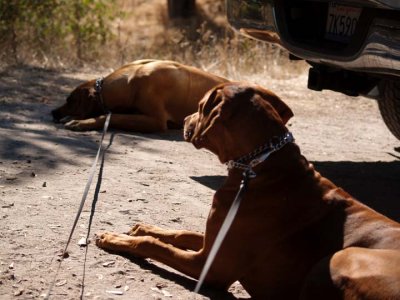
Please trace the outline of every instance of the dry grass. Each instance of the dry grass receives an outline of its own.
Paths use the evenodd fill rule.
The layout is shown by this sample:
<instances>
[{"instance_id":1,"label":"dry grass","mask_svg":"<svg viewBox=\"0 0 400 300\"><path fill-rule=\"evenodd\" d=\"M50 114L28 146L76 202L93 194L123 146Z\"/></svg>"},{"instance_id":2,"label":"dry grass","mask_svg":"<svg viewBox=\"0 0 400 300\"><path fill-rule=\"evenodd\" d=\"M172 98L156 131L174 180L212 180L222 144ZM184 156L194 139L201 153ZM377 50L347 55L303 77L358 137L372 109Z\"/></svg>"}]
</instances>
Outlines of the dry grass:
<instances>
[{"instance_id":1,"label":"dry grass","mask_svg":"<svg viewBox=\"0 0 400 300\"><path fill-rule=\"evenodd\" d=\"M289 62L287 53L276 46L256 41L240 36L231 29L226 21L224 9L224 0L197 0L197 16L189 20L170 21L167 15L166 0L117 0L116 11L116 18L112 24L113 37L105 42L103 46L86 55L87 59L83 60L78 60L73 56L72 45L68 44L62 49L56 48L49 54L45 54L38 58L31 55L26 49L22 55L24 63L46 67L76 67L80 68L85 67L101 69L114 69L130 61L143 58L170 59L197 66L212 72L237 80L243 79L250 75L263 74L276 78L296 76L305 71L305 64L300 62Z\"/></svg>"},{"instance_id":2,"label":"dry grass","mask_svg":"<svg viewBox=\"0 0 400 300\"><path fill-rule=\"evenodd\" d=\"M125 12L125 17L116 20L114 30L117 39L118 51L109 54L116 59L113 64L118 66L128 61L143 58L170 59L197 66L212 72L237 80L241 80L251 74L260 73L275 77L284 77L297 76L305 70L305 62L291 62L287 57L287 52L274 45L255 41L239 35L232 30L226 20L223 0L197 0L197 16L190 20L184 20L172 21L167 18L166 0L137 0L135 1L122 1L121 10Z\"/></svg>"}]
</instances>

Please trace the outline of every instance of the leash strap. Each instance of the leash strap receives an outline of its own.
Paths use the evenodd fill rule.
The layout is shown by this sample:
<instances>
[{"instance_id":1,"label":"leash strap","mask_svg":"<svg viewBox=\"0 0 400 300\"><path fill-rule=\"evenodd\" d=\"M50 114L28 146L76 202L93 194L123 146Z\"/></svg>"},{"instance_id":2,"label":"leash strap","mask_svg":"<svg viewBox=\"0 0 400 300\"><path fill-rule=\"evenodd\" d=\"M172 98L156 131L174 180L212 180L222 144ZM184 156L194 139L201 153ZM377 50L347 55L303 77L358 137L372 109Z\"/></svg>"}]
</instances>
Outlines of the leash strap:
<instances>
[{"instance_id":1,"label":"leash strap","mask_svg":"<svg viewBox=\"0 0 400 300\"><path fill-rule=\"evenodd\" d=\"M91 168L89 178L86 184L81 201L77 214L75 219L68 239L64 250L63 255L65 254L70 243L73 234L80 216L86 199L94 176L95 171L101 151L104 138L106 133L108 129L109 124L111 115L111 113L108 113L106 119L99 147L94 161Z\"/></svg>"},{"instance_id":2,"label":"leash strap","mask_svg":"<svg viewBox=\"0 0 400 300\"><path fill-rule=\"evenodd\" d=\"M200 289L204 282L206 276L225 237L229 229L230 228L237 213L242 199L243 198L243 194L246 190L249 178L253 178L247 169L243 174L243 178L241 182L239 190L232 204L222 225L219 231L211 249L203 268L196 286L194 290L195 293L199 293Z\"/></svg>"},{"instance_id":3,"label":"leash strap","mask_svg":"<svg viewBox=\"0 0 400 300\"><path fill-rule=\"evenodd\" d=\"M110 111L107 115L104 126L102 135L97 153L94 161L91 167L88 180L85 187L79 207L71 230L65 247L63 251L62 257L56 274L52 283L49 289L49 291L45 299L49 299L50 295L55 283L57 275L61 265L62 260L65 258L67 250L79 219L90 188L94 175L100 154L102 149L103 141L108 129L110 121L111 115Z\"/></svg>"}]
</instances>

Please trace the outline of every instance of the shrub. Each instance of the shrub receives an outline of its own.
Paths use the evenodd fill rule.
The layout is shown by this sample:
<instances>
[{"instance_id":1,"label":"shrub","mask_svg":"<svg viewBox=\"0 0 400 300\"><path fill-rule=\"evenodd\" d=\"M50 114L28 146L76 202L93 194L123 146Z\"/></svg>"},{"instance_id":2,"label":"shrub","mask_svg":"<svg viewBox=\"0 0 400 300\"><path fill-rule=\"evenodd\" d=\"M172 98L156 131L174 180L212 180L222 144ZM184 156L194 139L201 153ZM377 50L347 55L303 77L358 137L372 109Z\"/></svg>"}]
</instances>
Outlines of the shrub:
<instances>
[{"instance_id":1,"label":"shrub","mask_svg":"<svg viewBox=\"0 0 400 300\"><path fill-rule=\"evenodd\" d=\"M111 33L108 25L113 19L113 0L42 0L38 1L26 0L0 0L0 47L2 47L1 60L16 63L34 59L46 62L47 56L56 54L72 59L87 59L94 56L98 52L99 46L103 45Z\"/></svg>"}]
</instances>

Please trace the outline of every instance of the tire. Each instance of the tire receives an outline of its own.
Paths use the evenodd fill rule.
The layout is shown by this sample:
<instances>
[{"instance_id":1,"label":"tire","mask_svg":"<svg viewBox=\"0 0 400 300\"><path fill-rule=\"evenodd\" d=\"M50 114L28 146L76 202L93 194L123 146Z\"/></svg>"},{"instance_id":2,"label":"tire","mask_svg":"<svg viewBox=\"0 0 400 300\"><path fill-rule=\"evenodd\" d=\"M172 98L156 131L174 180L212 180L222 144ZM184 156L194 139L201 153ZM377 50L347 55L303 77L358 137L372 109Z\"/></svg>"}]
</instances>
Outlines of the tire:
<instances>
[{"instance_id":1,"label":"tire","mask_svg":"<svg viewBox=\"0 0 400 300\"><path fill-rule=\"evenodd\" d=\"M380 97L378 101L379 109L382 117L386 125L391 132L396 138L400 140L400 79L398 80L382 80L379 84L378 88L379 88Z\"/></svg>"}]
</instances>

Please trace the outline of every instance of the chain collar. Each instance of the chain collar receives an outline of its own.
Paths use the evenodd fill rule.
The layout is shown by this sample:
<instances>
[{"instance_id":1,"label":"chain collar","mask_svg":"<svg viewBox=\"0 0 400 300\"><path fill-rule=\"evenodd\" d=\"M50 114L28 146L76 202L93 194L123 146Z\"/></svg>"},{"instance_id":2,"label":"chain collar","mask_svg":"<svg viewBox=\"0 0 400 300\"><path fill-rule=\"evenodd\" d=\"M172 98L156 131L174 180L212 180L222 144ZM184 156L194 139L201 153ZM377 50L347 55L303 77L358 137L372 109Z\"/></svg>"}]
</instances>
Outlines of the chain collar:
<instances>
[{"instance_id":1,"label":"chain collar","mask_svg":"<svg viewBox=\"0 0 400 300\"><path fill-rule=\"evenodd\" d=\"M289 131L280 137L274 137L265 144L256 149L248 154L243 156L236 160L231 160L227 162L228 171L234 168L243 170L248 173L248 177L252 178L256 177L256 173L253 171L253 167L261 163L267 159L271 154L279 150L289 143L295 141L293 136ZM244 162L251 161L247 164Z\"/></svg>"},{"instance_id":2,"label":"chain collar","mask_svg":"<svg viewBox=\"0 0 400 300\"><path fill-rule=\"evenodd\" d=\"M96 79L95 84L95 94L98 98L98 99L102 106L103 112L106 113L110 112L106 106L103 99L102 92L103 81L104 81L103 77Z\"/></svg>"}]
</instances>

